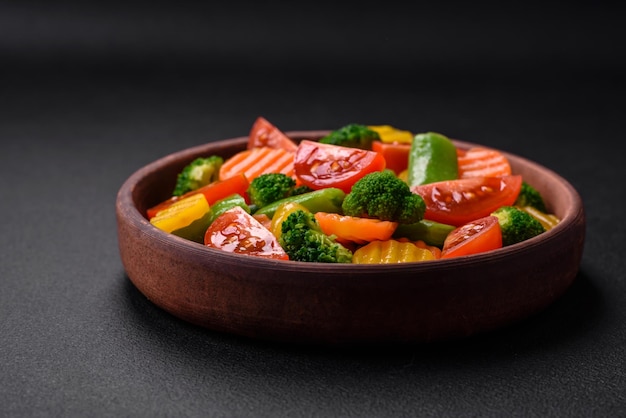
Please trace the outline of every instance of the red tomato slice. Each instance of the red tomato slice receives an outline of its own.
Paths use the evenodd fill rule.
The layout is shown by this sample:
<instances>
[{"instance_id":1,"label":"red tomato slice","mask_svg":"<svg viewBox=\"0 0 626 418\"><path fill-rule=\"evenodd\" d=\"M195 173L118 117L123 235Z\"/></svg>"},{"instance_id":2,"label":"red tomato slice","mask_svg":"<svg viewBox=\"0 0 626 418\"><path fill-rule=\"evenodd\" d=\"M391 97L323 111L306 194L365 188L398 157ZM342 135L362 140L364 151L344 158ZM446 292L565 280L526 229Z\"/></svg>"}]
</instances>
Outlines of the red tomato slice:
<instances>
[{"instance_id":1,"label":"red tomato slice","mask_svg":"<svg viewBox=\"0 0 626 418\"><path fill-rule=\"evenodd\" d=\"M313 189L318 189L330 187L336 187L348 193L355 182L367 174L376 171L382 171L385 167L385 159L380 153L372 151L329 144L323 144L308 140L302 140L296 151L294 165L294 172L299 181Z\"/></svg>"},{"instance_id":2,"label":"red tomato slice","mask_svg":"<svg viewBox=\"0 0 626 418\"><path fill-rule=\"evenodd\" d=\"M381 153L386 160L386 167L394 171L397 175L408 167L409 154L411 149L411 143L400 143L396 142L390 143L374 140L372 143L372 150Z\"/></svg>"},{"instance_id":3,"label":"red tomato slice","mask_svg":"<svg viewBox=\"0 0 626 418\"><path fill-rule=\"evenodd\" d=\"M513 205L521 189L522 175L511 175L499 177L476 177L431 183L412 187L412 191L422 196L426 204L425 219L456 226L460 226L473 220L489 215L500 206Z\"/></svg>"},{"instance_id":4,"label":"red tomato slice","mask_svg":"<svg viewBox=\"0 0 626 418\"><path fill-rule=\"evenodd\" d=\"M225 212L212 222L205 233L204 240L204 244L208 247L215 248L224 251L252 256L274 259L288 260L288 256L278 242L275 236L256 219L240 207L237 206Z\"/></svg>"},{"instance_id":5,"label":"red tomato slice","mask_svg":"<svg viewBox=\"0 0 626 418\"><path fill-rule=\"evenodd\" d=\"M502 247L502 238L501 229L497 217L493 216L488 216L475 220L471 221L457 228L449 233L444 242L441 254L442 259L474 254L497 249Z\"/></svg>"},{"instance_id":6,"label":"red tomato slice","mask_svg":"<svg viewBox=\"0 0 626 418\"><path fill-rule=\"evenodd\" d=\"M295 151L297 147L297 144L278 128L263 117L258 117L255 121L249 133L249 139L247 147L249 149L257 147L262 147L281 148L290 151Z\"/></svg>"}]
</instances>

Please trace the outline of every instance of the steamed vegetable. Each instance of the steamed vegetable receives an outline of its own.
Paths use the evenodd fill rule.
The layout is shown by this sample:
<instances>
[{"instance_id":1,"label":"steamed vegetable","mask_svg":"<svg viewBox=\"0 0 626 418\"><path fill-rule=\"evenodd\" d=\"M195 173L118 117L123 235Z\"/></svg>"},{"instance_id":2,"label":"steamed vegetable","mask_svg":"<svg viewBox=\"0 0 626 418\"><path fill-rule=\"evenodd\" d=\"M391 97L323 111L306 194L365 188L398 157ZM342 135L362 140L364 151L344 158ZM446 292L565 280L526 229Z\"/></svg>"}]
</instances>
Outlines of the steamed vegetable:
<instances>
[{"instance_id":1,"label":"steamed vegetable","mask_svg":"<svg viewBox=\"0 0 626 418\"><path fill-rule=\"evenodd\" d=\"M295 154L294 169L297 179L303 184L315 190L331 187L338 188L348 193L356 181L369 173L382 170L386 167L383 155L373 151L316 142L308 140L301 141Z\"/></svg>"},{"instance_id":2,"label":"steamed vegetable","mask_svg":"<svg viewBox=\"0 0 626 418\"><path fill-rule=\"evenodd\" d=\"M360 217L376 218L381 220L402 223L412 223L420 221L423 217L425 209L424 199L419 195L411 192L407 184L398 178L390 170L385 170L368 174L355 183L350 192L346 196L342 204L342 210L345 215Z\"/></svg>"},{"instance_id":3,"label":"steamed vegetable","mask_svg":"<svg viewBox=\"0 0 626 418\"><path fill-rule=\"evenodd\" d=\"M271 259L288 260L288 255L283 249L274 235L264 226L241 207L236 206L221 214L206 230L203 241L206 246L228 252Z\"/></svg>"},{"instance_id":4,"label":"steamed vegetable","mask_svg":"<svg viewBox=\"0 0 626 418\"><path fill-rule=\"evenodd\" d=\"M282 173L292 177L293 174L294 152L281 148L276 148L265 146L243 150L226 160L220 169L219 176L222 180L236 175L243 174L250 181L262 174L267 173Z\"/></svg>"},{"instance_id":5,"label":"steamed vegetable","mask_svg":"<svg viewBox=\"0 0 626 418\"><path fill-rule=\"evenodd\" d=\"M387 143L393 143L408 144L410 145L414 137L413 133L407 130L402 130L390 125L368 125L368 128L372 130L377 132L380 137L380 141Z\"/></svg>"},{"instance_id":6,"label":"steamed vegetable","mask_svg":"<svg viewBox=\"0 0 626 418\"><path fill-rule=\"evenodd\" d=\"M438 133L432 132L417 134L413 140L409 156L407 178L407 183L411 186L416 186L441 181L458 179L458 171L457 150L453 142L447 137Z\"/></svg>"},{"instance_id":7,"label":"steamed vegetable","mask_svg":"<svg viewBox=\"0 0 626 418\"><path fill-rule=\"evenodd\" d=\"M343 126L336 130L332 131L327 135L319 140L319 143L337 145L347 147L364 149L365 150L370 150L371 148L372 141L381 139L378 132L369 128L368 126L354 123Z\"/></svg>"},{"instance_id":8,"label":"steamed vegetable","mask_svg":"<svg viewBox=\"0 0 626 418\"><path fill-rule=\"evenodd\" d=\"M176 184L172 194L174 196L181 196L186 193L197 189L219 179L219 171L224 160L221 156L213 155L208 157L203 157L197 158L183 168L181 172L178 174Z\"/></svg>"},{"instance_id":9,"label":"steamed vegetable","mask_svg":"<svg viewBox=\"0 0 626 418\"><path fill-rule=\"evenodd\" d=\"M494 211L492 215L498 218L502 233L502 241L504 246L510 245L524 241L545 232L543 225L529 213L514 206L502 206Z\"/></svg>"},{"instance_id":10,"label":"steamed vegetable","mask_svg":"<svg viewBox=\"0 0 626 418\"><path fill-rule=\"evenodd\" d=\"M282 173L264 173L251 181L247 191L250 202L258 207L262 207L291 195L297 182L293 178Z\"/></svg>"},{"instance_id":11,"label":"steamed vegetable","mask_svg":"<svg viewBox=\"0 0 626 418\"><path fill-rule=\"evenodd\" d=\"M411 188L413 192L422 196L426 204L425 219L450 225L459 226L476 219L489 215L500 206L511 205L517 198L521 186L522 178L520 174L500 177L475 177L438 182L421 185Z\"/></svg>"},{"instance_id":12,"label":"steamed vegetable","mask_svg":"<svg viewBox=\"0 0 626 418\"><path fill-rule=\"evenodd\" d=\"M159 211L155 216L150 219L150 223L156 227L166 232L197 242L202 242L204 233L209 225L210 209L208 202L203 194L195 194L181 199L162 211Z\"/></svg>"},{"instance_id":13,"label":"steamed vegetable","mask_svg":"<svg viewBox=\"0 0 626 418\"><path fill-rule=\"evenodd\" d=\"M432 260L436 259L432 251L423 247L419 247L410 241L401 242L390 238L389 240L373 241L357 249L354 253L352 261L353 264L388 264L410 262L416 262Z\"/></svg>"},{"instance_id":14,"label":"steamed vegetable","mask_svg":"<svg viewBox=\"0 0 626 418\"><path fill-rule=\"evenodd\" d=\"M260 147L280 148L289 151L295 151L297 144L282 131L264 117L259 116L253 124L249 133L249 137L247 147L248 149Z\"/></svg>"},{"instance_id":15,"label":"steamed vegetable","mask_svg":"<svg viewBox=\"0 0 626 418\"><path fill-rule=\"evenodd\" d=\"M315 215L316 220L325 234L335 236L339 242L353 242L359 244L364 244L371 241L390 239L398 224L395 222L385 221L374 218L366 218L343 215L335 213L317 212Z\"/></svg>"},{"instance_id":16,"label":"steamed vegetable","mask_svg":"<svg viewBox=\"0 0 626 418\"><path fill-rule=\"evenodd\" d=\"M289 256L289 260L311 262L334 263L350 263L352 260L352 252L341 244L335 241L334 237L326 235L321 229L315 218L313 213L303 210L296 210L288 215L281 225L282 232L279 239L279 243Z\"/></svg>"},{"instance_id":17,"label":"steamed vegetable","mask_svg":"<svg viewBox=\"0 0 626 418\"><path fill-rule=\"evenodd\" d=\"M477 177L494 177L510 175L512 174L510 163L504 154L498 150L482 147L475 147L461 153L457 158L458 166L458 178Z\"/></svg>"},{"instance_id":18,"label":"steamed vegetable","mask_svg":"<svg viewBox=\"0 0 626 418\"><path fill-rule=\"evenodd\" d=\"M442 249L441 258L450 258L481 253L497 249L503 247L501 229L497 217L489 215L478 219L472 220L458 227L449 234L446 238Z\"/></svg>"}]
</instances>

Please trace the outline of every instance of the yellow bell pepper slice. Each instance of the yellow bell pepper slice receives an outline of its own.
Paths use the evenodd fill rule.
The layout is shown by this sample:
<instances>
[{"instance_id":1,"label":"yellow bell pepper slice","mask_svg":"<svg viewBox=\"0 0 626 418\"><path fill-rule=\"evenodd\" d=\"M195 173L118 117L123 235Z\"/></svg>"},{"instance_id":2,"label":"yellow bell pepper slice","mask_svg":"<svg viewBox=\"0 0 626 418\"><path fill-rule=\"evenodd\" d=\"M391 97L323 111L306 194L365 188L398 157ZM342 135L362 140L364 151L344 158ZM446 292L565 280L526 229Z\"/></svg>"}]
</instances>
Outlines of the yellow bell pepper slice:
<instances>
[{"instance_id":1,"label":"yellow bell pepper slice","mask_svg":"<svg viewBox=\"0 0 626 418\"><path fill-rule=\"evenodd\" d=\"M201 193L197 193L181 199L177 201L170 206L156 213L154 217L150 219L150 223L156 227L166 232L199 242L202 242L204 233L208 227L208 223L210 218L210 208L205 196Z\"/></svg>"},{"instance_id":2,"label":"yellow bell pepper slice","mask_svg":"<svg viewBox=\"0 0 626 418\"><path fill-rule=\"evenodd\" d=\"M414 136L412 132L406 130L402 130L394 127L390 125L369 125L368 128L378 133L382 142L389 143L412 143Z\"/></svg>"}]
</instances>

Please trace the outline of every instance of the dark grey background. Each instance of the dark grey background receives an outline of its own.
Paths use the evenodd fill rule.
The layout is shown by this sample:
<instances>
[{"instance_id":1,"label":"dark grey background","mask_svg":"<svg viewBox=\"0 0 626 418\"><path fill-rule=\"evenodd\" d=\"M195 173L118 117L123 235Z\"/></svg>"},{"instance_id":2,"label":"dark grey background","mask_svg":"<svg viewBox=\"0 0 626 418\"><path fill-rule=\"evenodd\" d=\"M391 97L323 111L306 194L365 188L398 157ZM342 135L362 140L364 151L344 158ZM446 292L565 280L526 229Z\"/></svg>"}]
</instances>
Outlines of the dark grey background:
<instances>
[{"instance_id":1,"label":"dark grey background","mask_svg":"<svg viewBox=\"0 0 626 418\"><path fill-rule=\"evenodd\" d=\"M121 3L25 2L0 3L0 246L0 414L6 416L540 416L626 416L626 283L624 277L624 159L620 146L624 137L624 11L608 3L517 3L505 7L487 3L396 4L391 2L339 7L330 2L252 4L234 1L225 4L145 2ZM335 349L274 344L210 332L177 320L151 304L129 283L119 259L114 208L117 189L134 170L168 153L205 142L244 135L260 114L284 130L333 129L349 122L390 124L416 132L434 130L459 139L494 146L537 161L564 176L581 193L587 214L587 238L580 272L569 292L546 311L514 327L461 341L424 346Z\"/></svg>"}]
</instances>

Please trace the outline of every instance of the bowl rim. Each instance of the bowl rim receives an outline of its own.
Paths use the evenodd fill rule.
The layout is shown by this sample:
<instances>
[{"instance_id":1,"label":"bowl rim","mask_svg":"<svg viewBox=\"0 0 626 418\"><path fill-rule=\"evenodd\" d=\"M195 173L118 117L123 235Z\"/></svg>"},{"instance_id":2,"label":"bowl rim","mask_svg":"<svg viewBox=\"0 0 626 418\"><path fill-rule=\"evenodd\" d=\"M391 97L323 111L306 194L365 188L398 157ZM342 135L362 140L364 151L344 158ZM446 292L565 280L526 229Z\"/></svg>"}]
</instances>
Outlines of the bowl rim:
<instances>
[{"instance_id":1,"label":"bowl rim","mask_svg":"<svg viewBox=\"0 0 626 418\"><path fill-rule=\"evenodd\" d=\"M287 260L277 260L231 253L208 247L163 231L153 226L137 207L133 194L137 184L151 174L160 170L171 162L192 158L199 153L206 153L206 149L245 146L249 136L239 136L204 143L167 154L135 170L121 185L116 196L116 213L118 218L122 217L142 229L148 238L161 242L170 242L180 250L198 254L199 263L203 255L210 254L213 260L235 264L244 257L247 264L251 267L293 271L296 266L303 269L316 269L321 273L342 272L348 271L363 274L373 269L372 264L332 263L317 263ZM544 245L558 239L568 228L571 224L584 215L584 207L580 195L567 179L550 169L524 157L494 147L488 146L501 152L516 164L521 163L532 169L541 170L555 179L564 191L569 203L568 208L556 226L540 235L519 243L482 253L437 260L391 264L376 264L377 275L382 270L390 272L412 270L417 272L437 268L452 268L469 263L482 263L488 260L494 261L539 245ZM287 136L296 140L320 138L330 130L299 130L285 132ZM460 148L469 148L475 146L486 146L473 142L451 139Z\"/></svg>"}]
</instances>

